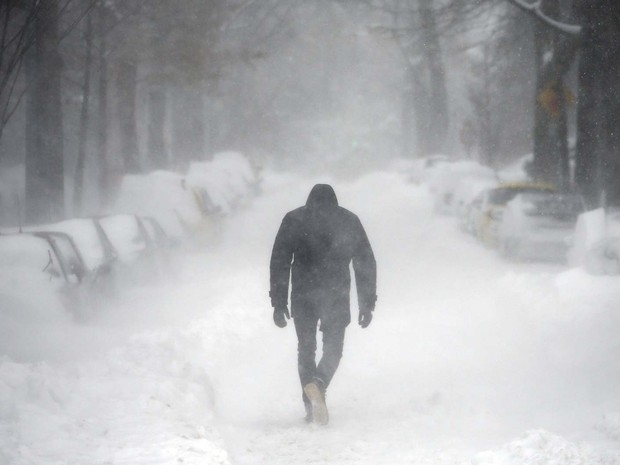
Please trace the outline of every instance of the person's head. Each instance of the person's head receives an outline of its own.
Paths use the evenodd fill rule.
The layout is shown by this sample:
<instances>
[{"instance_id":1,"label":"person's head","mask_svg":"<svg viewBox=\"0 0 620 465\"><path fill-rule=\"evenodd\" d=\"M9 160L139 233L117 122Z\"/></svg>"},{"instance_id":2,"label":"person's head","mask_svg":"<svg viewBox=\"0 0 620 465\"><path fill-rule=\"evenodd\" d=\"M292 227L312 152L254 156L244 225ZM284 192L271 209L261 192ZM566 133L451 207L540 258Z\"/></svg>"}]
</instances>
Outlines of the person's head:
<instances>
[{"instance_id":1,"label":"person's head","mask_svg":"<svg viewBox=\"0 0 620 465\"><path fill-rule=\"evenodd\" d=\"M333 188L327 184L316 184L312 189L308 197L306 204L307 207L314 210L321 210L330 209L338 206L338 201Z\"/></svg>"}]
</instances>

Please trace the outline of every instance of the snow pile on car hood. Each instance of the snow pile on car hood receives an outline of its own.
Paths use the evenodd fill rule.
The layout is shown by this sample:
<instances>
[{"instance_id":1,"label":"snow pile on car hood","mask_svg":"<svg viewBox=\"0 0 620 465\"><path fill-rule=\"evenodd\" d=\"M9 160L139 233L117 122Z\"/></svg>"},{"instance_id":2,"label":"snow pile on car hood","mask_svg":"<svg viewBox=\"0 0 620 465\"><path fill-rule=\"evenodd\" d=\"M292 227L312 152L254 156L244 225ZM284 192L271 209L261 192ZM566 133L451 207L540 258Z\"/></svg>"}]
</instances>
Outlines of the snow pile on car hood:
<instances>
[{"instance_id":1,"label":"snow pile on car hood","mask_svg":"<svg viewBox=\"0 0 620 465\"><path fill-rule=\"evenodd\" d=\"M211 202L223 212L228 212L244 203L251 195L257 184L257 176L248 159L240 153L234 152L222 152L215 155L211 161L203 162L195 162L191 164L187 174L188 183L194 190L201 190L207 193Z\"/></svg>"},{"instance_id":2,"label":"snow pile on car hood","mask_svg":"<svg viewBox=\"0 0 620 465\"><path fill-rule=\"evenodd\" d=\"M153 217L159 221L167 233L176 237L185 235L184 224L195 224L199 222L201 217L200 209L192 192L186 185L185 178L179 174L167 171L156 171L146 175L129 175L124 177L113 212L129 213Z\"/></svg>"},{"instance_id":3,"label":"snow pile on car hood","mask_svg":"<svg viewBox=\"0 0 620 465\"><path fill-rule=\"evenodd\" d=\"M526 154L498 171L498 176L501 181L505 183L524 182L530 181L531 179L528 173L528 168L534 160L533 154Z\"/></svg>"}]
</instances>

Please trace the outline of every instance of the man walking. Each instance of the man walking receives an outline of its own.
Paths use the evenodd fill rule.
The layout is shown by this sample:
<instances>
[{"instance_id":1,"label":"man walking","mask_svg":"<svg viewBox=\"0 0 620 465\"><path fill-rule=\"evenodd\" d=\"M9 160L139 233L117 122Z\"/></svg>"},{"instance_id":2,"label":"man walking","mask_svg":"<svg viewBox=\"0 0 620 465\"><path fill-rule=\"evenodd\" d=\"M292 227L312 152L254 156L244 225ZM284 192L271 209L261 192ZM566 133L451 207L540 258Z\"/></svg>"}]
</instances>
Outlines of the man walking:
<instances>
[{"instance_id":1,"label":"man walking","mask_svg":"<svg viewBox=\"0 0 620 465\"><path fill-rule=\"evenodd\" d=\"M333 187L325 184L317 184L312 189L305 205L286 214L275 239L270 264L270 294L275 325L282 328L287 325L289 276L291 283L291 309L298 340L298 366L307 421L324 425L328 423L328 413L325 401L325 393L339 364L342 355L345 330L351 320L350 303L350 277L349 265L353 263L359 306L358 323L365 329L372 320L376 299L376 262L368 238L358 217L351 212L339 206ZM315 356L317 328L322 332L323 355L317 367Z\"/></svg>"}]
</instances>

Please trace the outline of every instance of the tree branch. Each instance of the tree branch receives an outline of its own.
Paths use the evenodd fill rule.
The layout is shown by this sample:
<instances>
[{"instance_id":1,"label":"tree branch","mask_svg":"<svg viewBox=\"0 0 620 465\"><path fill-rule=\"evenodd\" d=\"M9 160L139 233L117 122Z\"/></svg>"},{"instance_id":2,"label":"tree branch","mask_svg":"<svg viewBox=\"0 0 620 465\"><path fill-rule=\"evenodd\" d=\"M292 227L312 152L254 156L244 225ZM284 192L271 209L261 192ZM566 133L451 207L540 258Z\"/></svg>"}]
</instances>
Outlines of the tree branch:
<instances>
[{"instance_id":1,"label":"tree branch","mask_svg":"<svg viewBox=\"0 0 620 465\"><path fill-rule=\"evenodd\" d=\"M523 10L533 15L538 19L542 21L549 26L560 32L573 36L577 36L581 34L582 28L580 25L574 25L563 23L547 16L541 9L541 0L537 0L532 3L528 3L524 0L507 0L511 3Z\"/></svg>"}]
</instances>

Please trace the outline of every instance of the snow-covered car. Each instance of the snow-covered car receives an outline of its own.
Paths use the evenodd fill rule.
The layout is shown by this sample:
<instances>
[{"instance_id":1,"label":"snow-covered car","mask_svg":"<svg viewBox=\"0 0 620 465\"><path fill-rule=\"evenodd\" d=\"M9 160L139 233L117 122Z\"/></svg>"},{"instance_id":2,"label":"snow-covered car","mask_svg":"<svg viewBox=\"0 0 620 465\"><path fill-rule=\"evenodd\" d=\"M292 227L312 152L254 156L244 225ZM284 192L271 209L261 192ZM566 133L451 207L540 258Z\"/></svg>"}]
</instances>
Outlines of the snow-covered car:
<instances>
[{"instance_id":1,"label":"snow-covered car","mask_svg":"<svg viewBox=\"0 0 620 465\"><path fill-rule=\"evenodd\" d=\"M584 202L582 197L576 194L545 192L530 192L516 195L514 199L507 203L503 213L503 217L499 230L499 249L502 254L509 258L540 260L565 261L575 231L575 227L578 215L584 211Z\"/></svg>"},{"instance_id":2,"label":"snow-covered car","mask_svg":"<svg viewBox=\"0 0 620 465\"><path fill-rule=\"evenodd\" d=\"M80 284L85 282L91 278L91 273L87 267L81 254L72 237L66 233L55 231L43 231L31 233L35 236L43 238L47 240L55 251L60 262L60 266L67 282L74 284Z\"/></svg>"},{"instance_id":3,"label":"snow-covered car","mask_svg":"<svg viewBox=\"0 0 620 465\"><path fill-rule=\"evenodd\" d=\"M55 232L38 232L0 235L0 301L8 299L21 308L28 308L34 305L62 305L65 309L75 313L79 312L84 290L80 287L89 277L88 273L74 243L67 234ZM32 292L39 295L31 295Z\"/></svg>"},{"instance_id":4,"label":"snow-covered car","mask_svg":"<svg viewBox=\"0 0 620 465\"><path fill-rule=\"evenodd\" d=\"M204 215L209 217L213 214L226 214L247 204L260 189L260 178L257 171L248 158L238 152L222 152L214 155L212 160L191 163L186 176L188 185L194 194Z\"/></svg>"},{"instance_id":5,"label":"snow-covered car","mask_svg":"<svg viewBox=\"0 0 620 465\"><path fill-rule=\"evenodd\" d=\"M166 271L167 264L166 252L163 248L159 247L157 241L162 239L151 235L148 228L153 229L152 223L147 226L142 218L137 215L129 214L118 214L98 218L98 220L118 253L120 265L118 270L121 277L118 281L125 282L143 283L161 277Z\"/></svg>"},{"instance_id":6,"label":"snow-covered car","mask_svg":"<svg viewBox=\"0 0 620 465\"><path fill-rule=\"evenodd\" d=\"M7 234L20 232L20 231L33 233L40 232L57 232L64 233L70 236L81 255L84 263L90 273L98 274L102 274L110 269L118 258L118 254L104 230L96 218L76 218L55 223L23 227L19 229L15 227L11 228L5 228L2 232Z\"/></svg>"},{"instance_id":7,"label":"snow-covered car","mask_svg":"<svg viewBox=\"0 0 620 465\"><path fill-rule=\"evenodd\" d=\"M440 165L432 173L429 179L429 188L434 197L434 209L437 213L450 214L457 214L457 208L455 200L455 194L459 186L464 186L468 181L473 183L483 180L491 182L495 180L495 175L492 169L470 160L464 160Z\"/></svg>"},{"instance_id":8,"label":"snow-covered car","mask_svg":"<svg viewBox=\"0 0 620 465\"><path fill-rule=\"evenodd\" d=\"M119 214L100 217L97 220L117 252L119 260L126 264L132 264L139 260L153 249L154 245L144 225L136 215L130 214Z\"/></svg>"},{"instance_id":9,"label":"snow-covered car","mask_svg":"<svg viewBox=\"0 0 620 465\"><path fill-rule=\"evenodd\" d=\"M159 249L164 249L162 250L170 249L174 245L174 241L170 238L159 222L154 217L137 217L142 224L152 244Z\"/></svg>"},{"instance_id":10,"label":"snow-covered car","mask_svg":"<svg viewBox=\"0 0 620 465\"><path fill-rule=\"evenodd\" d=\"M556 192L555 187L549 184L537 183L514 183L512 184L504 184L498 187L486 190L479 194L472 203L469 215L469 221L474 235L484 243L493 247L498 246L499 227L502 221L503 213L507 203L514 199L517 195L525 193Z\"/></svg>"},{"instance_id":11,"label":"snow-covered car","mask_svg":"<svg viewBox=\"0 0 620 465\"><path fill-rule=\"evenodd\" d=\"M483 175L482 176L466 177L457 183L454 193L454 209L459 221L461 228L468 233L473 233L472 216L472 210L474 207L474 202L480 193L498 186L498 182L495 176Z\"/></svg>"},{"instance_id":12,"label":"snow-covered car","mask_svg":"<svg viewBox=\"0 0 620 465\"><path fill-rule=\"evenodd\" d=\"M140 175L126 175L123 180L112 212L128 213L155 218L169 235L178 239L185 237L202 224L203 216L199 200L191 186L187 182L186 177L175 172L160 170L148 174Z\"/></svg>"}]
</instances>

